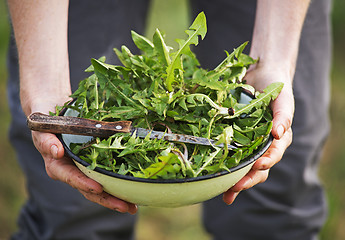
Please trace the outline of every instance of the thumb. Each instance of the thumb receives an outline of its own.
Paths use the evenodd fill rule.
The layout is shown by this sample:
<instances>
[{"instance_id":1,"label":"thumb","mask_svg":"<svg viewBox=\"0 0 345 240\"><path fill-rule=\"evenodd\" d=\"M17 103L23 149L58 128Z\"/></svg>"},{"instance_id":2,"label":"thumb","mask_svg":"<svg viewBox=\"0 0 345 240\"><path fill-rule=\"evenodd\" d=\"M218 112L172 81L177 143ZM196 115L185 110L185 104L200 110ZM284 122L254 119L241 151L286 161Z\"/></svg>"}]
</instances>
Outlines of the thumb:
<instances>
[{"instance_id":1,"label":"thumb","mask_svg":"<svg viewBox=\"0 0 345 240\"><path fill-rule=\"evenodd\" d=\"M56 136L56 135L49 133L44 133L40 132L32 131L33 143L34 141L35 146L40 153L44 156L49 156L55 159L59 159L63 157L64 155L64 149L61 142L60 141Z\"/></svg>"},{"instance_id":2,"label":"thumb","mask_svg":"<svg viewBox=\"0 0 345 240\"><path fill-rule=\"evenodd\" d=\"M295 106L294 103L294 99L291 85L287 85L285 84L281 92L277 98L271 103L271 108L273 112L273 122L272 135L273 135L275 139L280 139L291 126L292 124Z\"/></svg>"}]
</instances>

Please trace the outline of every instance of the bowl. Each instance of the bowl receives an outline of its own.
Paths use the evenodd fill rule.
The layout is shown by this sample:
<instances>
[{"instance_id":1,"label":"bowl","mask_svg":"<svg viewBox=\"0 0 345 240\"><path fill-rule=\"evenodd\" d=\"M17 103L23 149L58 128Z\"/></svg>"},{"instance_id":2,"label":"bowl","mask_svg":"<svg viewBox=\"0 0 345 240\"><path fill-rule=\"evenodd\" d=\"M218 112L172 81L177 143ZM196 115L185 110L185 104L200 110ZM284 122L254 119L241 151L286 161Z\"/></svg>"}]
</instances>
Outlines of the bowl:
<instances>
[{"instance_id":1,"label":"bowl","mask_svg":"<svg viewBox=\"0 0 345 240\"><path fill-rule=\"evenodd\" d=\"M63 145L68 156L71 157L76 165L85 175L101 184L105 192L123 200L142 206L159 207L164 207L168 208L186 206L202 202L211 199L224 192L237 183L241 178L247 174L257 159L264 154L271 144L274 138L271 135L265 143L265 144L251 155L241 161L239 165L230 169L230 171L223 171L218 173L192 178L170 180L145 179L122 175L96 167L93 171L88 168L90 164L80 158L71 151L69 147L71 143L80 143L87 142L93 138L89 136L81 136L66 134L62 134L58 136ZM77 116L77 112L68 108L64 113L65 116ZM248 103L251 99L248 95L242 93L241 100Z\"/></svg>"}]
</instances>

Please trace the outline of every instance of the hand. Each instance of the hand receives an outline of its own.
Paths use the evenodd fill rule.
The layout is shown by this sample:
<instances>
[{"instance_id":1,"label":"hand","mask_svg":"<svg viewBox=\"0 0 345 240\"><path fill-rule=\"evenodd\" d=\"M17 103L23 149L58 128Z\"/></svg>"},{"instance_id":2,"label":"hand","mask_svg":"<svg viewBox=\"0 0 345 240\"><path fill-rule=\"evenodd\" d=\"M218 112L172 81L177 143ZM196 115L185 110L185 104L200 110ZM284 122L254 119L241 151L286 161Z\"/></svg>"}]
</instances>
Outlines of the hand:
<instances>
[{"instance_id":1,"label":"hand","mask_svg":"<svg viewBox=\"0 0 345 240\"><path fill-rule=\"evenodd\" d=\"M100 184L84 175L74 164L70 158L64 156L64 149L61 142L59 140L54 134L32 131L33 141L36 147L43 157L47 173L50 178L64 182L76 189L87 199L103 206L123 213L127 212L134 215L137 211L137 206L131 203L126 202L111 195L103 191L103 188ZM45 105L37 107L32 111L39 111L43 113L48 113L52 108L53 104L45 103ZM58 102L64 102L63 100Z\"/></svg>"},{"instance_id":2,"label":"hand","mask_svg":"<svg viewBox=\"0 0 345 240\"><path fill-rule=\"evenodd\" d=\"M230 204L235 200L240 191L248 189L259 183L266 181L267 180L270 168L280 161L285 151L292 141L292 132L291 127L294 111L294 101L292 89L292 77L287 73L280 69L275 68L267 69L257 64L253 70L249 70L245 78L250 85L254 86L258 91L262 90L274 81L280 81L284 83L284 87L279 95L271 104L271 108L273 112L273 123L272 134L274 137L272 144L265 154L258 159L248 173L236 184L223 194L223 199L225 203Z\"/></svg>"},{"instance_id":3,"label":"hand","mask_svg":"<svg viewBox=\"0 0 345 240\"><path fill-rule=\"evenodd\" d=\"M64 156L64 149L61 143L54 134L37 132L33 131L32 134L33 140L36 147L40 152L44 160L47 174L53 179L64 182L75 188L84 195L85 198L91 201L99 204L103 206L123 213L128 212L132 214L136 214L137 208L134 204L128 203L110 195L104 191L100 184L84 175L74 164L70 158Z\"/></svg>"},{"instance_id":4,"label":"hand","mask_svg":"<svg viewBox=\"0 0 345 240\"><path fill-rule=\"evenodd\" d=\"M237 196L242 191L250 188L257 184L264 182L268 177L270 168L278 162L279 162L282 157L285 150L291 143L292 139L292 131L290 127L286 132L280 140L274 139L269 149L265 153L265 154L256 161L250 171L237 183L227 191L223 195L223 201L228 204L232 204Z\"/></svg>"}]
</instances>

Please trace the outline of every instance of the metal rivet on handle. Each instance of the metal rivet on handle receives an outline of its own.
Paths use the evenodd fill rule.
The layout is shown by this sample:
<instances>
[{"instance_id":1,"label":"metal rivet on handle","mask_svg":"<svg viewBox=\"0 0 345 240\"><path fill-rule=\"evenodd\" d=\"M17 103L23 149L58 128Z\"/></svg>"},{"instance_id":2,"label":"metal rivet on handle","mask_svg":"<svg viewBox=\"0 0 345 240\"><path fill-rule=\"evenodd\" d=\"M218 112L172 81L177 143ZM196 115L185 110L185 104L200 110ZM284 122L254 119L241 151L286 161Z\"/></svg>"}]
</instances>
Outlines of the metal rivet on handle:
<instances>
[{"instance_id":1,"label":"metal rivet on handle","mask_svg":"<svg viewBox=\"0 0 345 240\"><path fill-rule=\"evenodd\" d=\"M117 125L116 127L115 125L115 129L120 130L122 129L122 126L121 125Z\"/></svg>"},{"instance_id":2,"label":"metal rivet on handle","mask_svg":"<svg viewBox=\"0 0 345 240\"><path fill-rule=\"evenodd\" d=\"M100 124L96 124L95 127L97 128L101 128L103 126Z\"/></svg>"}]
</instances>

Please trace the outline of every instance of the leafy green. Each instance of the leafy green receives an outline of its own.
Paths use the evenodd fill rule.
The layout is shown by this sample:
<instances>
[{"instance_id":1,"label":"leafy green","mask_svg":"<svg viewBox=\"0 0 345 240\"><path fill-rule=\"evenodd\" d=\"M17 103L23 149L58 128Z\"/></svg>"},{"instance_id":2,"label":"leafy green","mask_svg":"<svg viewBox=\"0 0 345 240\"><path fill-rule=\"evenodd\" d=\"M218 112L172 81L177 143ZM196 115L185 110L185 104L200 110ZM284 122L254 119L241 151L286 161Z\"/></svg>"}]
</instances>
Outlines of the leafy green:
<instances>
[{"instance_id":1,"label":"leafy green","mask_svg":"<svg viewBox=\"0 0 345 240\"><path fill-rule=\"evenodd\" d=\"M68 103L57 108L56 115L63 108L71 108L78 112L80 117L106 121L131 120L133 126L198 136L214 139L217 144L222 144L226 147L207 146L173 143L148 137L142 139L128 133L118 133L106 139L95 138L90 142L82 144L71 143L71 150L90 164L88 169L101 168L120 174L143 178L164 179L172 179L196 177L228 170L260 148L270 133L272 126L272 115L268 104L276 98L283 87L283 83L272 83L261 93L256 93L254 89L243 80L249 66L257 61L243 53L247 41L230 53L226 52L226 57L218 66L210 70L201 67L196 55L191 51L191 45L197 46L200 38L205 38L207 30L205 13L200 13L186 32L187 38L177 40L179 46L177 50L167 45L161 31L157 29L152 40L131 31L133 42L143 52L139 55L135 55L125 46L114 50L122 65L112 65L105 62L106 58L91 59L91 66L86 69L91 75L80 82L79 87L72 95L75 100L73 104ZM254 97L247 105L240 100L245 95L243 89L250 90ZM237 149L228 149L228 144L236 145Z\"/></svg>"},{"instance_id":2,"label":"leafy green","mask_svg":"<svg viewBox=\"0 0 345 240\"><path fill-rule=\"evenodd\" d=\"M191 44L198 45L198 38L199 34L203 39L205 37L207 30L205 13L201 12L196 18L193 23L190 27L186 32L189 37L185 40L177 39L177 43L179 44L179 48L176 52L172 53L172 62L168 65L167 69L166 86L168 91L173 91L172 85L175 80L175 69L179 70L178 77L183 78L183 74L181 74L183 71L182 59L181 58L183 54L194 56L189 47Z\"/></svg>"}]
</instances>

